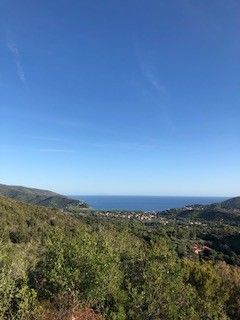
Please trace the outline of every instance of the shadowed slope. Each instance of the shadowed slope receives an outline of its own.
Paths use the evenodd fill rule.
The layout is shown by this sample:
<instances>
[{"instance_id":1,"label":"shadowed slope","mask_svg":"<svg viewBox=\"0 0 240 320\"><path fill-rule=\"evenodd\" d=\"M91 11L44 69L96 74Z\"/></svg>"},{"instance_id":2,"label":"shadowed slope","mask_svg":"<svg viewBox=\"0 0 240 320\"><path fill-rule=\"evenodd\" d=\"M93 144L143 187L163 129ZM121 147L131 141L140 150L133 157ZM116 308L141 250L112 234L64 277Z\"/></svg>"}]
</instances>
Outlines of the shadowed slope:
<instances>
[{"instance_id":1,"label":"shadowed slope","mask_svg":"<svg viewBox=\"0 0 240 320\"><path fill-rule=\"evenodd\" d=\"M88 208L88 206L85 202L69 198L65 196L55 193L51 191L25 187L19 186L12 186L0 184L0 195L14 199L20 201L32 204L49 207L61 209L65 210L76 211L81 208Z\"/></svg>"}]
</instances>

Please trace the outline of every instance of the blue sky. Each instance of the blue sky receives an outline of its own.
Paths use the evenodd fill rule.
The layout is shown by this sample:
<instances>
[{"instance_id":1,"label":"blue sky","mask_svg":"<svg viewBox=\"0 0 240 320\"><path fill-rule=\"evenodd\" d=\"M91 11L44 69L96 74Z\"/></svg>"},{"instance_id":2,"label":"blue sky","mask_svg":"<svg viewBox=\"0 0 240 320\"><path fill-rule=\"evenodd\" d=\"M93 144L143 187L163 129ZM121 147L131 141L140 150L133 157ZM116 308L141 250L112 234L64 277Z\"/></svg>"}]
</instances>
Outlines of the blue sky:
<instances>
[{"instance_id":1,"label":"blue sky","mask_svg":"<svg viewBox=\"0 0 240 320\"><path fill-rule=\"evenodd\" d=\"M189 195L222 195L230 196L240 194L240 125L240 36L240 3L236 0L193 1L189 0L158 1L94 1L60 0L56 1L2 0L0 6L0 176L2 183L24 185L50 189L67 194Z\"/></svg>"}]
</instances>

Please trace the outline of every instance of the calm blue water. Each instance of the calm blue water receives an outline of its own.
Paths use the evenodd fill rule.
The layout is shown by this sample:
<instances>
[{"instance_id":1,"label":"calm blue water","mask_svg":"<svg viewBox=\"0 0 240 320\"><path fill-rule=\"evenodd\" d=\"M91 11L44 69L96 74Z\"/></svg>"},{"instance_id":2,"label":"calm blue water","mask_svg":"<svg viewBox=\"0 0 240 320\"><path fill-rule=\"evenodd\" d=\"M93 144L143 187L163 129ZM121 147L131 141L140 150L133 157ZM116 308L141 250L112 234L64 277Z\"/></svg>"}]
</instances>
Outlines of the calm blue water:
<instances>
[{"instance_id":1,"label":"calm blue water","mask_svg":"<svg viewBox=\"0 0 240 320\"><path fill-rule=\"evenodd\" d=\"M139 210L148 211L152 210L159 211L165 210L171 208L178 208L182 207L186 205L199 204L209 204L213 203L220 202L227 198L221 197L192 197L154 196L84 196L78 195L80 196L70 196L75 199L83 200L89 204L93 209L108 210Z\"/></svg>"}]
</instances>

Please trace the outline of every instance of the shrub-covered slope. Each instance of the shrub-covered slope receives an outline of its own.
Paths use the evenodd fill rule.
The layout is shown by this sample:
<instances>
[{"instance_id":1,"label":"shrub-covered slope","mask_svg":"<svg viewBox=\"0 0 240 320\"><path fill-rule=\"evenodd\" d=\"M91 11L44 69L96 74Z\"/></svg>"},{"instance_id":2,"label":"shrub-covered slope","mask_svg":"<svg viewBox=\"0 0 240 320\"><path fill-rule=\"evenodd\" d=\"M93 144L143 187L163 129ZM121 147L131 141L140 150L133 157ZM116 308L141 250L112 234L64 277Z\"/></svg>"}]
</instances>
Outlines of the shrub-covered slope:
<instances>
[{"instance_id":1,"label":"shrub-covered slope","mask_svg":"<svg viewBox=\"0 0 240 320\"><path fill-rule=\"evenodd\" d=\"M236 197L229 199L221 203L221 207L231 209L239 209L240 211L240 197Z\"/></svg>"},{"instance_id":2,"label":"shrub-covered slope","mask_svg":"<svg viewBox=\"0 0 240 320\"><path fill-rule=\"evenodd\" d=\"M32 204L43 206L56 208L66 210L71 210L75 209L76 210L82 208L86 208L89 206L85 202L69 198L65 196L46 190L42 190L33 188L29 188L20 186L12 186L0 184L0 195L7 197L12 198L16 200Z\"/></svg>"},{"instance_id":3,"label":"shrub-covered slope","mask_svg":"<svg viewBox=\"0 0 240 320\"><path fill-rule=\"evenodd\" d=\"M159 230L135 221L110 221L79 217L52 209L30 205L0 197L0 319L49 320L94 319L117 320L145 320L217 319L221 320L240 319L240 285L239 268L228 265L224 262L214 263L188 257L181 258L176 252L172 236L168 236L168 232L173 233L175 228L160 225Z\"/></svg>"}]
</instances>

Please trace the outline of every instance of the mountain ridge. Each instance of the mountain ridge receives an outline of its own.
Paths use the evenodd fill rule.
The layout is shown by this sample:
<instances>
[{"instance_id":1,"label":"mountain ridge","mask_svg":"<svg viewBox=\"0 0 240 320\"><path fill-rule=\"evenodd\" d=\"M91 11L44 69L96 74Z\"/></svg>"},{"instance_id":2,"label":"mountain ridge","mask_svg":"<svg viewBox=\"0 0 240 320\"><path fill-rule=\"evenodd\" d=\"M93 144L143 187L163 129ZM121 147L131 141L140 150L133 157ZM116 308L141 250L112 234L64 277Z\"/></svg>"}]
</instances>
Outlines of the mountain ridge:
<instances>
[{"instance_id":1,"label":"mountain ridge","mask_svg":"<svg viewBox=\"0 0 240 320\"><path fill-rule=\"evenodd\" d=\"M79 209L88 208L88 204L83 201L69 198L69 197L62 195L52 191L34 188L31 188L22 186L12 185L0 184L0 195L6 197L19 201L31 204L38 205L46 207L60 209L68 211L75 211Z\"/></svg>"},{"instance_id":2,"label":"mountain ridge","mask_svg":"<svg viewBox=\"0 0 240 320\"><path fill-rule=\"evenodd\" d=\"M240 209L240 196L236 196L236 197L231 198L224 201L220 204L222 208Z\"/></svg>"}]
</instances>

